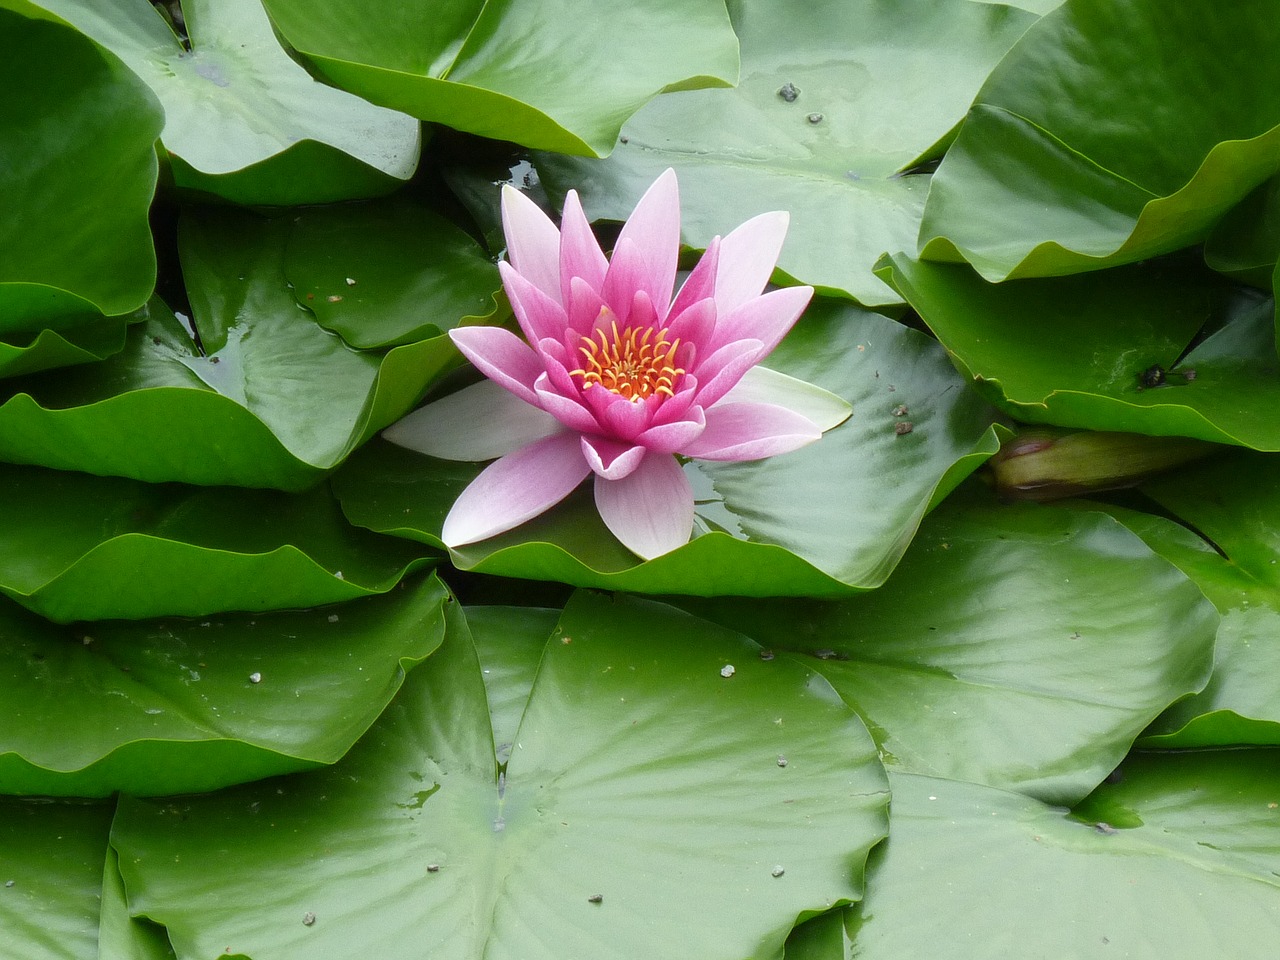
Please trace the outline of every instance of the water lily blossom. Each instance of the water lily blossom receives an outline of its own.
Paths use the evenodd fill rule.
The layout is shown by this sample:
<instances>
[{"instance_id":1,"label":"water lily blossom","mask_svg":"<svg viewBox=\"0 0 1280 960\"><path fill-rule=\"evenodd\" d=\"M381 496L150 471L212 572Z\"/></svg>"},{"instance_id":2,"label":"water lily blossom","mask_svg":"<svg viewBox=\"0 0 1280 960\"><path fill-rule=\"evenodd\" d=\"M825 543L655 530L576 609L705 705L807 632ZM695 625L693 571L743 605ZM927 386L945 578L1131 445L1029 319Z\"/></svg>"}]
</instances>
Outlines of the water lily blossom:
<instances>
[{"instance_id":1,"label":"water lily blossom","mask_svg":"<svg viewBox=\"0 0 1280 960\"><path fill-rule=\"evenodd\" d=\"M574 191L566 198L560 230L529 198L509 186L502 193L502 214L510 261L499 263L502 280L524 338L500 327L470 326L449 331L459 350L488 378L417 410L383 433L390 441L446 460L494 459L459 496L443 524L442 541L451 548L486 539L543 514L593 474L595 504L607 528L630 550L646 560L688 543L694 523L694 495L679 458L745 462L787 453L814 441L849 414L848 404L826 391L756 366L789 331L811 300L812 287L788 287L765 292L789 222L785 212L759 215L710 245L677 293L674 289L681 236L677 176L668 169L647 191L622 229L610 258L605 258Z\"/></svg>"}]
</instances>

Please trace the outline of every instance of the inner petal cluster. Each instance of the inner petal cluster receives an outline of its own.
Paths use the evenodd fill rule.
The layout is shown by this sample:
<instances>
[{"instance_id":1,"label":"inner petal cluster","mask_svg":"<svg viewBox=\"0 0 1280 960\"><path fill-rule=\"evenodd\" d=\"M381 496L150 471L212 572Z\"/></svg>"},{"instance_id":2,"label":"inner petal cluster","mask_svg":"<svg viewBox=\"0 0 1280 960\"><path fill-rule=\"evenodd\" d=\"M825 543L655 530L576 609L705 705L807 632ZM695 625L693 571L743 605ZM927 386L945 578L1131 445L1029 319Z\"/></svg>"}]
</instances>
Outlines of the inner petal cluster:
<instances>
[{"instance_id":1,"label":"inner petal cluster","mask_svg":"<svg viewBox=\"0 0 1280 960\"><path fill-rule=\"evenodd\" d=\"M614 318L606 327L598 325L591 336L581 336L578 350L583 359L582 367L569 371L571 376L580 378L583 390L600 387L634 402L639 402L651 396L672 397L678 380L686 371L676 365L676 353L680 344L680 338L669 339L669 330L665 328L658 330L651 326L638 327L628 326L620 331Z\"/></svg>"}]
</instances>

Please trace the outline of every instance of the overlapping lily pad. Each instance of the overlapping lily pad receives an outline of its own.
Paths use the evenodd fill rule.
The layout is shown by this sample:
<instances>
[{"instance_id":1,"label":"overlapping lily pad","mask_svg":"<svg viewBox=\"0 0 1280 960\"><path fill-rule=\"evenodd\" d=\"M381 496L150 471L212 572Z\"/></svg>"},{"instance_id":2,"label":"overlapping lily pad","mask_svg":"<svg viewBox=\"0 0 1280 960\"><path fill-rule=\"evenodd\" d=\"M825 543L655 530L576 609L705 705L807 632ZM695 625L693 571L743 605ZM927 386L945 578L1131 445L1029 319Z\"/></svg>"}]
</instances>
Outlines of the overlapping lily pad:
<instances>
[{"instance_id":1,"label":"overlapping lily pad","mask_svg":"<svg viewBox=\"0 0 1280 960\"><path fill-rule=\"evenodd\" d=\"M109 829L115 806L108 804L63 803L5 798L0 799L0 939L8 956L20 960L96 960L99 956L99 909Z\"/></svg>"},{"instance_id":2,"label":"overlapping lily pad","mask_svg":"<svg viewBox=\"0 0 1280 960\"><path fill-rule=\"evenodd\" d=\"M891 769L985 783L1061 803L1077 802L1114 768L1146 725L1170 703L1202 687L1208 678L1218 617L1194 584L1111 517L1039 506L997 506L974 493L954 496L926 521L892 580L878 590L843 602L714 600L689 602L696 612L744 632L766 646L803 655L865 719Z\"/></svg>"},{"instance_id":3,"label":"overlapping lily pad","mask_svg":"<svg viewBox=\"0 0 1280 960\"><path fill-rule=\"evenodd\" d=\"M1215 270L1269 290L1273 289L1273 274L1280 256L1280 176L1275 176L1256 189L1237 207L1225 215L1206 239L1204 250L1206 262Z\"/></svg>"},{"instance_id":4,"label":"overlapping lily pad","mask_svg":"<svg viewBox=\"0 0 1280 960\"><path fill-rule=\"evenodd\" d=\"M182 6L189 43L184 44L148 0L118 0L107 7L89 0L36 0L121 57L150 86L165 108L165 123L162 138L175 184L250 204L316 203L386 193L411 176L417 164L420 141L419 123L411 117L377 106L316 81L282 49L258 0L185 0Z\"/></svg>"},{"instance_id":5,"label":"overlapping lily pad","mask_svg":"<svg viewBox=\"0 0 1280 960\"><path fill-rule=\"evenodd\" d=\"M0 793L103 797L117 791L146 795L201 791L334 762L368 729L404 681L406 672L442 644L446 607L453 602L434 575L403 591L311 611L221 616L206 620L114 621L58 627L7 601L0 602L0 624L8 641L0 651L0 700L8 705L6 723L0 733Z\"/></svg>"},{"instance_id":6,"label":"overlapping lily pad","mask_svg":"<svg viewBox=\"0 0 1280 960\"><path fill-rule=\"evenodd\" d=\"M672 954L672 931L679 931L678 955L707 959L775 956L797 916L859 898L861 865L886 826L886 782L865 729L821 681L791 662L760 660L758 647L741 636L653 602L579 594L571 601L546 646L507 764L498 761L476 652L461 630L412 677L395 704L349 757L332 770L188 800L153 803L125 800L113 832L133 914L163 922L180 956L310 957L348 955L351 944L387 960L418 958L426 942L441 956L534 959L592 955L603 942L617 959Z\"/></svg>"},{"instance_id":7,"label":"overlapping lily pad","mask_svg":"<svg viewBox=\"0 0 1280 960\"><path fill-rule=\"evenodd\" d=\"M284 270L298 300L315 314L318 324L341 335L346 342L359 348L376 348L440 337L455 325L494 317L500 282L495 264L466 233L427 206L399 196L393 201L311 208L298 213L286 248Z\"/></svg>"},{"instance_id":8,"label":"overlapping lily pad","mask_svg":"<svg viewBox=\"0 0 1280 960\"><path fill-rule=\"evenodd\" d=\"M1073 817L1022 796L960 782L900 774L891 776L894 799L893 840L873 856L866 901L848 911L847 934L834 942L827 917L803 934L818 941L789 945L787 960L900 960L932 952L942 942L953 960L984 960L993 956L1128 957L1137 960L1220 956L1251 960L1271 958L1280 928L1280 879L1277 875L1280 782L1275 751L1141 755L1124 763L1121 783L1101 787Z\"/></svg>"},{"instance_id":9,"label":"overlapping lily pad","mask_svg":"<svg viewBox=\"0 0 1280 960\"><path fill-rule=\"evenodd\" d=\"M1161 0L1084 0L1062 5L1033 25L988 78L933 180L918 238L924 258L970 261L988 280L1073 273L1177 250L1203 239L1217 220L1280 167L1280 104L1256 93L1280 85L1280 63L1270 54L1280 42L1280 24L1266 0L1251 0L1224 7L1204 1L1171 6Z\"/></svg>"},{"instance_id":10,"label":"overlapping lily pad","mask_svg":"<svg viewBox=\"0 0 1280 960\"><path fill-rule=\"evenodd\" d=\"M99 928L97 960L177 960L164 929L145 920L129 917L127 896L119 869L118 856L113 848L108 847L102 887L101 919Z\"/></svg>"},{"instance_id":11,"label":"overlapping lily pad","mask_svg":"<svg viewBox=\"0 0 1280 960\"><path fill-rule=\"evenodd\" d=\"M170 615L199 616L220 611L300 608L347 600L389 590L409 571L425 563L427 551L404 540L378 537L348 525L326 487L292 496L274 491L145 484L131 480L0 464L0 592L56 622Z\"/></svg>"},{"instance_id":12,"label":"overlapping lily pad","mask_svg":"<svg viewBox=\"0 0 1280 960\"><path fill-rule=\"evenodd\" d=\"M1035 17L1018 10L944 0L913 0L892 4L827 0L808 4L802 16L786 4L731 4L742 47L742 79L733 91L676 92L657 99L624 125L622 142L606 162L583 161L548 154L537 156L538 171L561 193L577 187L591 217L623 220L643 191L666 166L676 167L682 185L685 242L700 248L752 216L772 210L789 210L792 230L777 267L787 275L874 306L901 302L870 270L881 253L914 245L929 178L901 174L948 137L988 72Z\"/></svg>"},{"instance_id":13,"label":"overlapping lily pad","mask_svg":"<svg viewBox=\"0 0 1280 960\"><path fill-rule=\"evenodd\" d=\"M145 304L156 281L156 263L147 216L158 173L153 145L163 122L162 109L144 85L112 55L24 0L0 2L0 88L10 92L0 119L0 196L5 197L6 213L0 220L0 335L6 340L50 326L82 326L87 314L126 314Z\"/></svg>"},{"instance_id":14,"label":"overlapping lily pad","mask_svg":"<svg viewBox=\"0 0 1280 960\"><path fill-rule=\"evenodd\" d=\"M751 463L690 462L685 469L695 488L697 537L671 553L643 563L620 545L600 520L586 487L546 514L506 534L451 551L456 565L482 572L654 593L782 595L837 595L877 586L887 578L927 510L999 447L988 408L961 384L934 341L883 317L831 301L815 304L767 361L772 368L829 390L853 404L853 417L814 444L795 453ZM371 529L440 545L440 526L453 501L481 466L437 460L377 442L359 453L333 480L348 518Z\"/></svg>"},{"instance_id":15,"label":"overlapping lily pad","mask_svg":"<svg viewBox=\"0 0 1280 960\"><path fill-rule=\"evenodd\" d=\"M15 377L82 363L90 363L105 359L123 349L129 324L139 319L138 314L107 318L99 316L83 316L81 325L55 330L45 329L36 334L12 335L7 342L0 342L0 377Z\"/></svg>"},{"instance_id":16,"label":"overlapping lily pad","mask_svg":"<svg viewBox=\"0 0 1280 960\"><path fill-rule=\"evenodd\" d=\"M1083 276L988 283L967 266L922 262L900 254L882 260L881 273L900 289L952 356L958 368L995 403L1020 420L1102 430L1181 436L1280 451L1280 420L1256 414L1280 404L1280 367L1275 348L1272 302L1250 288L1235 288L1180 257Z\"/></svg>"},{"instance_id":17,"label":"overlapping lily pad","mask_svg":"<svg viewBox=\"0 0 1280 960\"><path fill-rule=\"evenodd\" d=\"M457 362L457 353L444 336L379 352L359 352L319 325L295 302L282 269L289 223L239 212L203 210L184 220L181 240L184 272L194 317L191 329L155 301L150 321L132 328L126 350L108 361L51 375L9 381L0 408L0 459L156 481L257 486L296 490L312 485L366 439L408 410L438 373Z\"/></svg>"},{"instance_id":18,"label":"overlapping lily pad","mask_svg":"<svg viewBox=\"0 0 1280 960\"><path fill-rule=\"evenodd\" d=\"M266 0L265 5L278 31L330 81L369 100L461 130L535 147L588 155L606 153L616 141L621 122L663 89L730 85L737 77L737 43L721 0L578 0L570 5L560 0L473 0L441 6L406 5L380 9L378 17L341 0Z\"/></svg>"}]
</instances>

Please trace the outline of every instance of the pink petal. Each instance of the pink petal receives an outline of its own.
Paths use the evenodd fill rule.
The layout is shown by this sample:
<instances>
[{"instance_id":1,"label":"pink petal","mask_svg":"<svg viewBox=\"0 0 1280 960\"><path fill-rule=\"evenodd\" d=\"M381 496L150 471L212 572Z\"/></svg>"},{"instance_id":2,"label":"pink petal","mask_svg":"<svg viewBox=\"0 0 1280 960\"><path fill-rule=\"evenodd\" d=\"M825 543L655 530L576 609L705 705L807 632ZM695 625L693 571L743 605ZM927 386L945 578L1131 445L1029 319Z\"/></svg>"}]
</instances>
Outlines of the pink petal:
<instances>
[{"instance_id":1,"label":"pink petal","mask_svg":"<svg viewBox=\"0 0 1280 960\"><path fill-rule=\"evenodd\" d=\"M441 539L450 548L486 539L511 529L544 512L568 496L590 471L581 454L578 435L564 431L533 443L496 461L480 473L456 500L444 522Z\"/></svg>"},{"instance_id":2,"label":"pink petal","mask_svg":"<svg viewBox=\"0 0 1280 960\"><path fill-rule=\"evenodd\" d=\"M813 287L799 286L771 291L745 303L728 313L721 313L709 345L713 350L736 340L751 339L760 341L765 345L761 357L772 351L796 322L807 306L813 294Z\"/></svg>"},{"instance_id":3,"label":"pink petal","mask_svg":"<svg viewBox=\"0 0 1280 960\"><path fill-rule=\"evenodd\" d=\"M568 310L568 330L563 333L566 345L576 349L580 337L591 333L606 307L600 293L580 278L574 278L570 281Z\"/></svg>"},{"instance_id":4,"label":"pink petal","mask_svg":"<svg viewBox=\"0 0 1280 960\"><path fill-rule=\"evenodd\" d=\"M583 210L577 192L571 189L566 197L562 214L560 252L560 287L567 297L573 277L581 278L592 288L599 289L602 284L607 270L608 262L597 241Z\"/></svg>"},{"instance_id":5,"label":"pink petal","mask_svg":"<svg viewBox=\"0 0 1280 960\"><path fill-rule=\"evenodd\" d=\"M501 387L498 383L486 379L457 391L412 412L382 432L382 436L392 443L437 458L459 461L484 461L504 456L534 441L564 430L560 422L542 409L532 406Z\"/></svg>"},{"instance_id":6,"label":"pink petal","mask_svg":"<svg viewBox=\"0 0 1280 960\"><path fill-rule=\"evenodd\" d=\"M719 237L714 237L678 292L669 312L669 316L675 317L698 301L714 297L721 241Z\"/></svg>"},{"instance_id":7,"label":"pink petal","mask_svg":"<svg viewBox=\"0 0 1280 960\"><path fill-rule=\"evenodd\" d=\"M548 377L544 374L535 384L535 388L541 408L566 427L580 433L598 433L602 429L596 418L577 400L563 395L552 386Z\"/></svg>"},{"instance_id":8,"label":"pink petal","mask_svg":"<svg viewBox=\"0 0 1280 960\"><path fill-rule=\"evenodd\" d=\"M722 242L715 285L715 294L720 313L725 314L759 295L768 283L777 262L789 223L789 213L779 211L760 215L749 220L730 233Z\"/></svg>"},{"instance_id":9,"label":"pink petal","mask_svg":"<svg viewBox=\"0 0 1280 960\"><path fill-rule=\"evenodd\" d=\"M684 448L694 441L705 430L705 418L703 409L697 405L690 408L688 418L651 427L637 435L635 442L653 453L672 454Z\"/></svg>"},{"instance_id":10,"label":"pink petal","mask_svg":"<svg viewBox=\"0 0 1280 960\"><path fill-rule=\"evenodd\" d=\"M581 452L591 470L599 476L612 480L623 479L639 467L647 452L645 448L619 442L601 437L581 436Z\"/></svg>"},{"instance_id":11,"label":"pink petal","mask_svg":"<svg viewBox=\"0 0 1280 960\"><path fill-rule=\"evenodd\" d=\"M689 541L694 519L694 499L691 485L674 456L650 456L629 476L621 480L610 480L597 476L594 489L597 508L606 526L628 549L645 559L651 559L676 549Z\"/></svg>"},{"instance_id":12,"label":"pink petal","mask_svg":"<svg viewBox=\"0 0 1280 960\"><path fill-rule=\"evenodd\" d=\"M567 351L558 343L549 339L540 342L538 347L549 382L549 387L566 397L577 398L581 392L581 384L570 376L569 370L579 368L584 360L577 345L572 351Z\"/></svg>"},{"instance_id":13,"label":"pink petal","mask_svg":"<svg viewBox=\"0 0 1280 960\"><path fill-rule=\"evenodd\" d=\"M617 318L621 327L629 318L629 313L636 291L644 288L648 280L647 267L643 254L633 240L619 240L614 249L607 274L601 288L603 301Z\"/></svg>"},{"instance_id":14,"label":"pink petal","mask_svg":"<svg viewBox=\"0 0 1280 960\"><path fill-rule=\"evenodd\" d=\"M705 460L736 461L757 460L793 451L820 438L822 434L818 427L805 417L785 408L768 404L744 402L723 404L706 411L706 428L698 438L680 451L681 455Z\"/></svg>"},{"instance_id":15,"label":"pink petal","mask_svg":"<svg viewBox=\"0 0 1280 960\"><path fill-rule=\"evenodd\" d=\"M740 340L721 347L695 367L701 385L697 391L696 402L708 409L725 395L764 354L763 344L756 340Z\"/></svg>"},{"instance_id":16,"label":"pink petal","mask_svg":"<svg viewBox=\"0 0 1280 960\"><path fill-rule=\"evenodd\" d=\"M601 432L614 439L629 442L652 423L652 410L647 401L632 401L599 385L582 390L581 396L603 428Z\"/></svg>"},{"instance_id":17,"label":"pink petal","mask_svg":"<svg viewBox=\"0 0 1280 960\"><path fill-rule=\"evenodd\" d=\"M674 396L662 399L655 404L651 417L651 422L654 426L669 423L685 418L698 393L698 382L695 376L687 374L680 378Z\"/></svg>"},{"instance_id":18,"label":"pink petal","mask_svg":"<svg viewBox=\"0 0 1280 960\"><path fill-rule=\"evenodd\" d=\"M716 305L714 299L706 298L692 304L678 314L668 327L670 340L679 339L682 344L681 354L679 362L688 369L693 369L701 350L700 345L710 341L716 321Z\"/></svg>"},{"instance_id":19,"label":"pink petal","mask_svg":"<svg viewBox=\"0 0 1280 960\"><path fill-rule=\"evenodd\" d=\"M557 299L552 299L506 262L500 262L498 266L501 278L514 312L527 341L532 344L548 337L560 338L567 324L567 315Z\"/></svg>"},{"instance_id":20,"label":"pink petal","mask_svg":"<svg viewBox=\"0 0 1280 960\"><path fill-rule=\"evenodd\" d=\"M665 315L669 307L674 286L680 242L680 218L678 185L674 170L668 168L647 190L622 228L613 258L626 242L634 245L640 256L638 278L630 287L631 291L642 289L647 292L660 315Z\"/></svg>"},{"instance_id":21,"label":"pink petal","mask_svg":"<svg viewBox=\"0 0 1280 960\"><path fill-rule=\"evenodd\" d=\"M510 185L503 187L501 198L501 214L509 262L523 277L557 303L561 303L560 274L560 233L552 222L536 203Z\"/></svg>"},{"instance_id":22,"label":"pink petal","mask_svg":"<svg viewBox=\"0 0 1280 960\"><path fill-rule=\"evenodd\" d=\"M534 382L544 369L544 365L532 348L513 333L500 327L484 326L470 326L451 329L449 335L456 346L484 375L498 383L526 402L538 406L537 399L533 389Z\"/></svg>"}]
</instances>

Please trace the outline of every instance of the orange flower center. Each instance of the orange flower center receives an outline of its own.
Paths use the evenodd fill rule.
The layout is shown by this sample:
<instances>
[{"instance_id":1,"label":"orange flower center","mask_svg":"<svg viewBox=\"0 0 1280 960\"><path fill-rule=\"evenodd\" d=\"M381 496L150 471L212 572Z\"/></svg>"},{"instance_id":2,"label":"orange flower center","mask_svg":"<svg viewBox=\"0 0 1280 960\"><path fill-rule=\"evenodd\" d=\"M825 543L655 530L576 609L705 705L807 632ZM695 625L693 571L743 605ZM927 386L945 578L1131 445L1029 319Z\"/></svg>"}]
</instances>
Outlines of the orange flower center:
<instances>
[{"instance_id":1,"label":"orange flower center","mask_svg":"<svg viewBox=\"0 0 1280 960\"><path fill-rule=\"evenodd\" d=\"M611 336L602 329L597 329L593 337L582 336L579 348L584 360L581 368L570 371L570 375L582 377L584 390L599 386L637 403L652 395L672 397L677 378L686 371L675 365L675 355L681 340L668 341L668 329L656 331L651 327L640 329L629 327L620 333L615 319L611 324Z\"/></svg>"}]
</instances>

